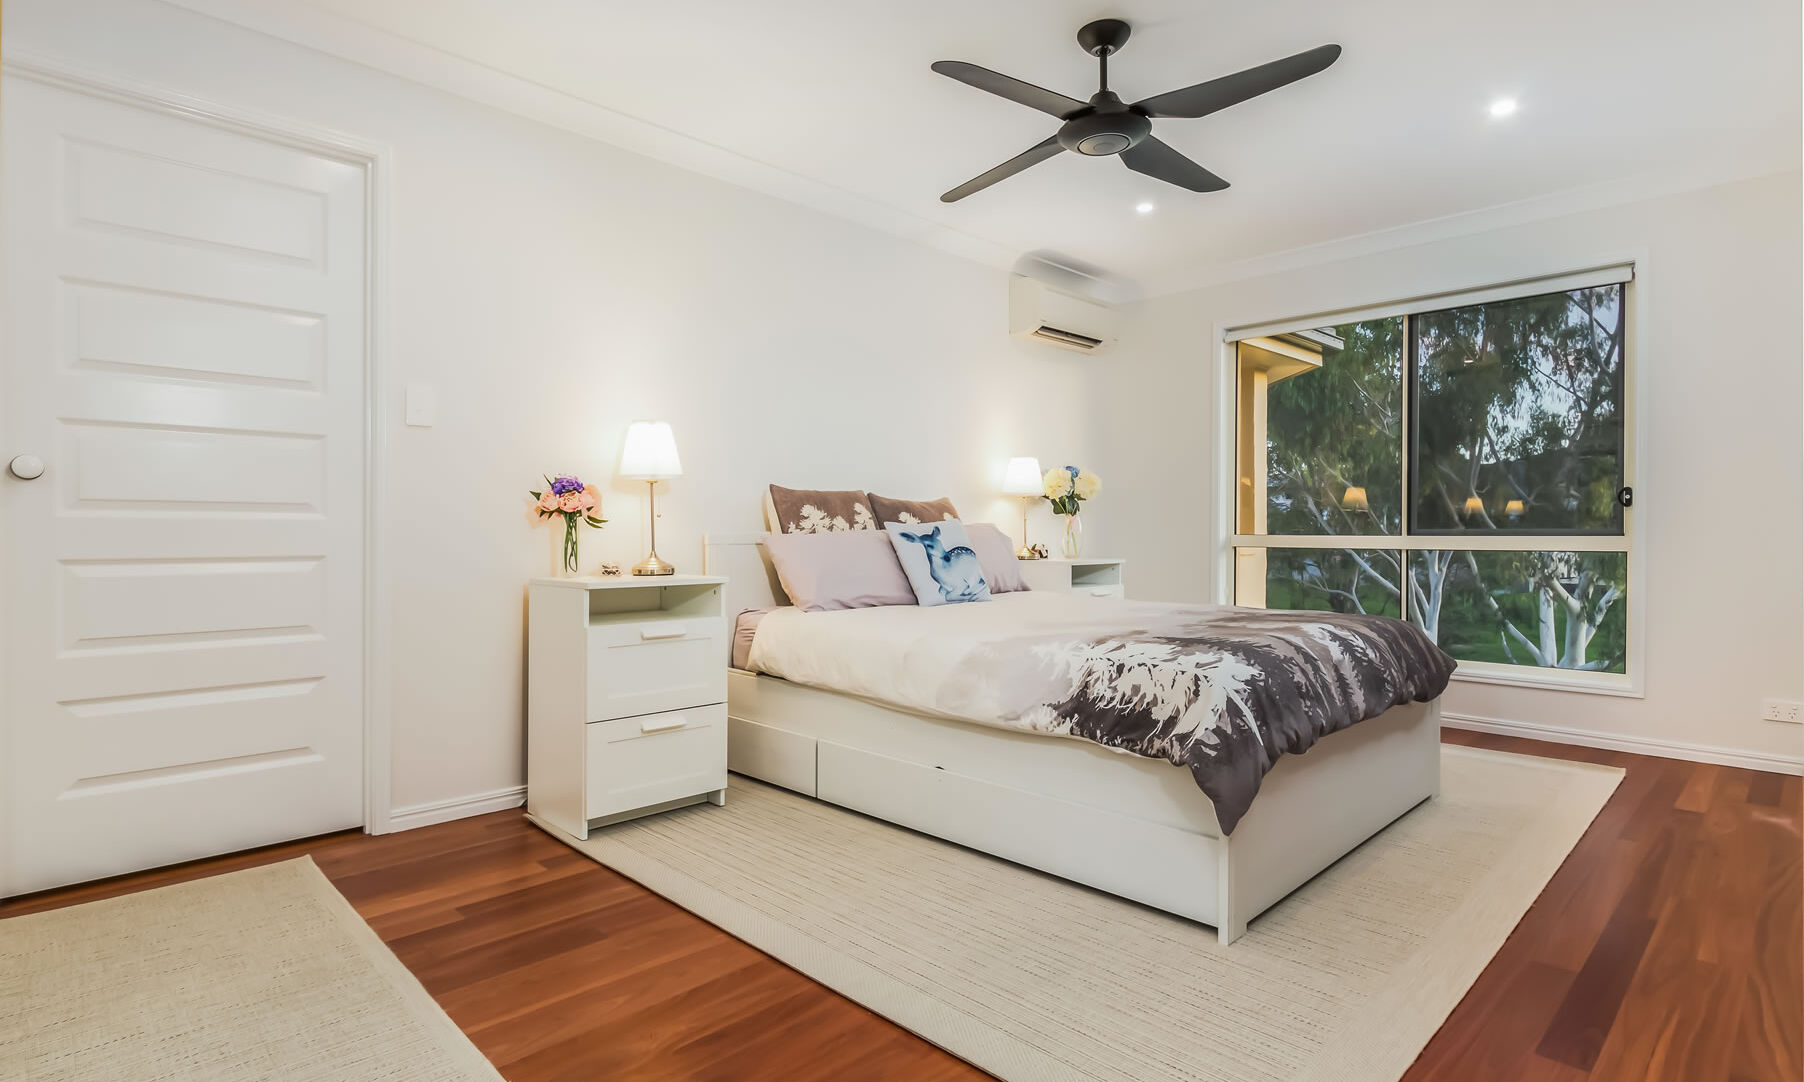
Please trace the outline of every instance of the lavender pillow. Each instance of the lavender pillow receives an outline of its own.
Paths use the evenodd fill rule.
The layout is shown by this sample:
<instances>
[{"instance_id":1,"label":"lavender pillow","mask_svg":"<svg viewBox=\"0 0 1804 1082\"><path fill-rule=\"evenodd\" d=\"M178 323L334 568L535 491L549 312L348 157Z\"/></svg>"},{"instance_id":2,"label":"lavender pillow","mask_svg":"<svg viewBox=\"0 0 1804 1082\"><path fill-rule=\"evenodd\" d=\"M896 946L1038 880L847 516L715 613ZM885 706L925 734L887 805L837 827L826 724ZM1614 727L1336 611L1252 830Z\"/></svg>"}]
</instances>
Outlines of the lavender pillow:
<instances>
[{"instance_id":1,"label":"lavender pillow","mask_svg":"<svg viewBox=\"0 0 1804 1082\"><path fill-rule=\"evenodd\" d=\"M1022 591L1029 589L1020 570L1012 540L995 525L988 523L969 523L966 527L970 547L976 552L991 593Z\"/></svg>"},{"instance_id":2,"label":"lavender pillow","mask_svg":"<svg viewBox=\"0 0 1804 1082\"><path fill-rule=\"evenodd\" d=\"M792 604L804 611L821 611L893 605L915 605L917 600L886 532L862 529L819 533L767 533L763 545Z\"/></svg>"}]
</instances>

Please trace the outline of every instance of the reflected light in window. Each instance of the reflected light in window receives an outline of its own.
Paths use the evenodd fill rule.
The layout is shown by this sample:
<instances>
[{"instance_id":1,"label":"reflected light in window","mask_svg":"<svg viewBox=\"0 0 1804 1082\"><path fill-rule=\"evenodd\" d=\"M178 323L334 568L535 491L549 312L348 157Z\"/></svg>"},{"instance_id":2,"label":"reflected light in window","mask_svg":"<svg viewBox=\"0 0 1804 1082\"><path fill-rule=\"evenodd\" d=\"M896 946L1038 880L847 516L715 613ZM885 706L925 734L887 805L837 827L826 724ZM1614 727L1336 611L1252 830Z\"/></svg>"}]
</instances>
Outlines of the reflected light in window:
<instances>
[{"instance_id":1,"label":"reflected light in window","mask_svg":"<svg viewBox=\"0 0 1804 1082\"><path fill-rule=\"evenodd\" d=\"M1467 498L1464 505L1464 513L1469 516L1483 513L1484 509L1482 500L1475 495Z\"/></svg>"},{"instance_id":2,"label":"reflected light in window","mask_svg":"<svg viewBox=\"0 0 1804 1082\"><path fill-rule=\"evenodd\" d=\"M1520 499L1511 499L1506 502L1505 511L1506 515L1513 519L1521 517L1524 512L1524 502Z\"/></svg>"},{"instance_id":3,"label":"reflected light in window","mask_svg":"<svg viewBox=\"0 0 1804 1082\"><path fill-rule=\"evenodd\" d=\"M1348 510L1369 511L1369 502L1365 488L1360 486L1349 486L1346 490L1341 501L1341 507Z\"/></svg>"}]
</instances>

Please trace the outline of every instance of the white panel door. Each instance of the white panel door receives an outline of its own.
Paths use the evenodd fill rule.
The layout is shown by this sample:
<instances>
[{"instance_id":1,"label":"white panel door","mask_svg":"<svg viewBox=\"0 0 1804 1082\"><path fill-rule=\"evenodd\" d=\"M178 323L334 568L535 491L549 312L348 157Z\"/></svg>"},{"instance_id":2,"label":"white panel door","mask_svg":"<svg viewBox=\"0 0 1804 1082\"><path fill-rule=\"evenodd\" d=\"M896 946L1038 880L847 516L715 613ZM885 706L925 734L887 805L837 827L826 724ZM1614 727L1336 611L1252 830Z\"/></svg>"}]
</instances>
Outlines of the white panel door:
<instances>
[{"instance_id":1,"label":"white panel door","mask_svg":"<svg viewBox=\"0 0 1804 1082\"><path fill-rule=\"evenodd\" d=\"M363 167L193 120L6 76L0 96L6 272L1 460L32 453L46 464L34 481L2 473L5 661L0 893L13 894L359 825L362 821L362 634L367 200Z\"/></svg>"}]
</instances>

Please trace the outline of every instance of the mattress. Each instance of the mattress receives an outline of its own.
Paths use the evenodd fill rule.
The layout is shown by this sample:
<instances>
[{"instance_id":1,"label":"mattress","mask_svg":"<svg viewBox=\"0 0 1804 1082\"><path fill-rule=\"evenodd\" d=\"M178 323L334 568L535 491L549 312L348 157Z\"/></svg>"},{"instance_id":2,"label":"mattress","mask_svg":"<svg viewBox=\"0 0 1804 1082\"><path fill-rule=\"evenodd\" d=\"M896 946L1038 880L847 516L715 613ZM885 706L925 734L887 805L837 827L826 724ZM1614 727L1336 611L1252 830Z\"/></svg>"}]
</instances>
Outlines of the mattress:
<instances>
[{"instance_id":1,"label":"mattress","mask_svg":"<svg viewBox=\"0 0 1804 1082\"><path fill-rule=\"evenodd\" d=\"M751 647L758 627L766 615L774 610L769 608L744 610L737 615L733 631L731 654L731 665L735 668L745 670L750 669L750 657Z\"/></svg>"},{"instance_id":2,"label":"mattress","mask_svg":"<svg viewBox=\"0 0 1804 1082\"><path fill-rule=\"evenodd\" d=\"M1030 591L998 596L987 602L928 607L896 606L815 612L780 607L760 613L742 667L912 711L1032 733L1078 737L1115 749L1185 765L1213 803L1223 831L1231 831L1278 757L1305 752L1316 740L1404 703L1438 698L1455 664L1415 627L1383 617L1315 612L1283 612L1212 605L1175 605Z\"/></svg>"}]
</instances>

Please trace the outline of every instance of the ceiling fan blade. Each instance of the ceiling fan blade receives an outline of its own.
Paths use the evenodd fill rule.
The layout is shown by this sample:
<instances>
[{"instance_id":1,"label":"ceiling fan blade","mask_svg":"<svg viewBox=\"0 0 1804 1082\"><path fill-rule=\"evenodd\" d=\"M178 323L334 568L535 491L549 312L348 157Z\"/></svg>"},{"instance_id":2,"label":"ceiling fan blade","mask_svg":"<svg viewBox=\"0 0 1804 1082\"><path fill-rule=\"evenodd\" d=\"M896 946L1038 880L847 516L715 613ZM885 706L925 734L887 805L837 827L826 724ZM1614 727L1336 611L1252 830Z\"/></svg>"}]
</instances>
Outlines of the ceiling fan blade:
<instances>
[{"instance_id":1,"label":"ceiling fan blade","mask_svg":"<svg viewBox=\"0 0 1804 1082\"><path fill-rule=\"evenodd\" d=\"M967 62L953 61L938 61L931 65L931 70L977 88L1063 119L1080 110L1088 108L1086 103Z\"/></svg>"},{"instance_id":2,"label":"ceiling fan blade","mask_svg":"<svg viewBox=\"0 0 1804 1082\"><path fill-rule=\"evenodd\" d=\"M1054 136L940 196L942 202L951 203L959 200L1004 179L1063 152L1063 148Z\"/></svg>"},{"instance_id":3,"label":"ceiling fan blade","mask_svg":"<svg viewBox=\"0 0 1804 1082\"><path fill-rule=\"evenodd\" d=\"M1191 160L1160 140L1149 136L1120 155L1126 167L1143 174L1197 192L1212 192L1227 189L1229 183Z\"/></svg>"},{"instance_id":4,"label":"ceiling fan blade","mask_svg":"<svg viewBox=\"0 0 1804 1082\"><path fill-rule=\"evenodd\" d=\"M1189 118L1201 117L1266 93L1324 70L1341 55L1341 46L1328 44L1233 74L1135 102L1133 107L1149 116Z\"/></svg>"}]
</instances>

